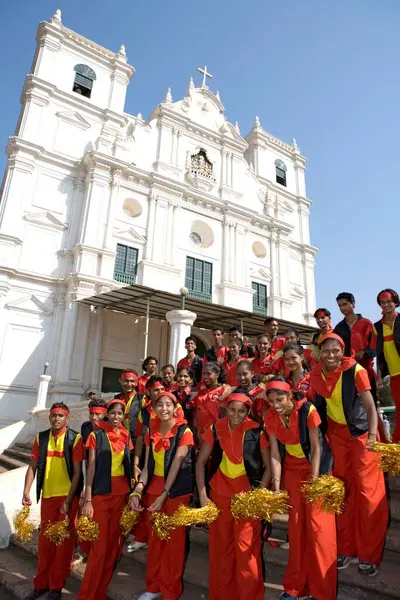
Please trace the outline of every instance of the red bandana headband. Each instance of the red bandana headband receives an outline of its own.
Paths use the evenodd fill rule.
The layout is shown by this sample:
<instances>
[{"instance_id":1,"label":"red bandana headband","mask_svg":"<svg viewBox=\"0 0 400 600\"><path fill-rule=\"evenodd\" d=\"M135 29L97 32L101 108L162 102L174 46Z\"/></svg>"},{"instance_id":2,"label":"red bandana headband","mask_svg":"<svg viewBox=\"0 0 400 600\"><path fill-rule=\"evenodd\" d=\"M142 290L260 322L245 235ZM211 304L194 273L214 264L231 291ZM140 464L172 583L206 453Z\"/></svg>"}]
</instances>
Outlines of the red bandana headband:
<instances>
[{"instance_id":1,"label":"red bandana headband","mask_svg":"<svg viewBox=\"0 0 400 600\"><path fill-rule=\"evenodd\" d=\"M90 407L89 409L89 413L94 414L103 414L107 412L107 409L104 407Z\"/></svg>"},{"instance_id":2,"label":"red bandana headband","mask_svg":"<svg viewBox=\"0 0 400 600\"><path fill-rule=\"evenodd\" d=\"M315 313L315 318L323 317L327 317L329 316L325 310L320 310Z\"/></svg>"},{"instance_id":3,"label":"red bandana headband","mask_svg":"<svg viewBox=\"0 0 400 600\"><path fill-rule=\"evenodd\" d=\"M279 390L287 392L291 392L291 387L287 382L279 381L268 381L265 386L265 388L266 392L271 391Z\"/></svg>"},{"instance_id":4,"label":"red bandana headband","mask_svg":"<svg viewBox=\"0 0 400 600\"><path fill-rule=\"evenodd\" d=\"M250 398L244 394L240 393L233 393L227 397L226 401L226 405L227 405L231 402L240 402L247 406L247 407L251 407L252 403L252 402L251 398Z\"/></svg>"},{"instance_id":5,"label":"red bandana headband","mask_svg":"<svg viewBox=\"0 0 400 600\"><path fill-rule=\"evenodd\" d=\"M61 408L60 408L55 407L50 409L50 414L62 414L67 416L69 415L69 411L65 409Z\"/></svg>"},{"instance_id":6,"label":"red bandana headband","mask_svg":"<svg viewBox=\"0 0 400 600\"><path fill-rule=\"evenodd\" d=\"M343 339L338 335L334 333L329 333L325 335L324 335L320 341L319 344L320 347L324 341L331 339L335 340L339 342L343 350L345 349L345 345Z\"/></svg>"},{"instance_id":7,"label":"red bandana headband","mask_svg":"<svg viewBox=\"0 0 400 600\"><path fill-rule=\"evenodd\" d=\"M382 300L388 300L388 299L394 301L393 294L389 292L383 292L381 293L380 293L378 298L379 302Z\"/></svg>"},{"instance_id":8,"label":"red bandana headband","mask_svg":"<svg viewBox=\"0 0 400 600\"><path fill-rule=\"evenodd\" d=\"M121 379L124 378L128 377L127 376L131 377L135 379L135 381L138 381L138 376L136 372L128 370L129 371L124 371L121 375Z\"/></svg>"},{"instance_id":9,"label":"red bandana headband","mask_svg":"<svg viewBox=\"0 0 400 600\"><path fill-rule=\"evenodd\" d=\"M165 397L166 397L172 400L172 401L176 406L177 402L177 399L175 395L171 392L169 391L165 391L161 393L157 399L157 402L160 398Z\"/></svg>"},{"instance_id":10,"label":"red bandana headband","mask_svg":"<svg viewBox=\"0 0 400 600\"><path fill-rule=\"evenodd\" d=\"M149 386L147 386L147 390L151 390L164 389L165 387L162 383L157 381Z\"/></svg>"},{"instance_id":11,"label":"red bandana headband","mask_svg":"<svg viewBox=\"0 0 400 600\"><path fill-rule=\"evenodd\" d=\"M108 402L106 412L108 412L113 404L121 404L124 408L125 410L126 406L126 402L122 399L118 398L113 398Z\"/></svg>"}]
</instances>

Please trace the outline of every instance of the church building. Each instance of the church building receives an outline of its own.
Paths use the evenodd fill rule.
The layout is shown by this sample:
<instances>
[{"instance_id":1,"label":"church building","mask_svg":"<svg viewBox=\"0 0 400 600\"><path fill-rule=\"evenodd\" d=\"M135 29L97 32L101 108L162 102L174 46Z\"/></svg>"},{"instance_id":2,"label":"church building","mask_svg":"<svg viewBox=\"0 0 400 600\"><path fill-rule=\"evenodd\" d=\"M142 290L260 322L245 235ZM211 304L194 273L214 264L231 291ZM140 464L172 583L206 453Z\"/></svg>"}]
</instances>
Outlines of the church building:
<instances>
[{"instance_id":1,"label":"church building","mask_svg":"<svg viewBox=\"0 0 400 600\"><path fill-rule=\"evenodd\" d=\"M48 400L72 403L83 399L88 390L105 391L106 375L130 366L139 370L145 351L164 363L168 360L169 324L166 319L147 318L120 310L105 310L80 302L86 298L132 286L151 288L177 296L185 285L190 299L235 310L311 325L315 305L314 255L317 249L310 244L309 219L311 201L307 198L305 182L306 161L295 141L286 144L264 130L257 116L247 136L226 119L220 94L211 90L211 74L204 67L196 84L191 77L184 98L174 99L170 89L148 118L124 112L126 90L136 71L128 63L124 45L116 52L103 48L63 25L60 10L48 21L40 23L31 72L27 75L21 95L21 109L16 129L7 146L8 160L0 195L0 419L17 420L34 407L38 377L47 362L52 378ZM210 342L209 332L193 331L206 346Z\"/></svg>"}]
</instances>

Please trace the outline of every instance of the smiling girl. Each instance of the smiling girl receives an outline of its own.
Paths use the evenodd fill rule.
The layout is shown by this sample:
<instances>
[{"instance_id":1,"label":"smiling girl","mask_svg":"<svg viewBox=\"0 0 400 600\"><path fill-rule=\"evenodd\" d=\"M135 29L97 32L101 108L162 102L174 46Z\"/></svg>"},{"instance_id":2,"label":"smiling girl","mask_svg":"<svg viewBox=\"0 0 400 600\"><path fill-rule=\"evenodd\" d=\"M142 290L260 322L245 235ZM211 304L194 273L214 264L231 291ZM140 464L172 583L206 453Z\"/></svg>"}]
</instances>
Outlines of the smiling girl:
<instances>
[{"instance_id":1,"label":"smiling girl","mask_svg":"<svg viewBox=\"0 0 400 600\"><path fill-rule=\"evenodd\" d=\"M304 359L304 352L302 347L297 343L291 343L285 346L283 356L285 367L288 373L287 379L291 386L292 390L303 392L304 396L309 400L312 401L314 395L310 385L310 373L307 364Z\"/></svg>"},{"instance_id":2,"label":"smiling girl","mask_svg":"<svg viewBox=\"0 0 400 600\"><path fill-rule=\"evenodd\" d=\"M240 361L245 360L241 355L241 351L243 347L243 341L239 338L234 338L230 340L228 347L229 353L223 365L223 367L227 383L233 388L237 387L238 383L236 375L236 370L237 366Z\"/></svg>"},{"instance_id":3,"label":"smiling girl","mask_svg":"<svg viewBox=\"0 0 400 600\"><path fill-rule=\"evenodd\" d=\"M202 378L204 384L196 395L192 399L191 404L194 410L194 420L196 436L196 440L201 444L203 433L214 423L220 418L222 404L224 399L228 396L231 391L230 385L220 385L218 381L221 372L221 368L217 363L209 362L203 367Z\"/></svg>"},{"instance_id":4,"label":"smiling girl","mask_svg":"<svg viewBox=\"0 0 400 600\"><path fill-rule=\"evenodd\" d=\"M316 505L307 503L301 490L304 482L319 477L321 464L321 445L327 453L327 446L319 430L321 420L314 406L304 399L295 401L290 384L281 377L275 377L266 383L266 394L271 408L264 415L265 426L270 441L273 490L280 491L282 460L278 441L285 447L283 487L288 493L290 509L288 530L290 542L289 559L283 583L285 591L279 596L283 600L294 600L299 597L310 596L316 600L336 600L337 562L335 516L324 514Z\"/></svg>"},{"instance_id":5,"label":"smiling girl","mask_svg":"<svg viewBox=\"0 0 400 600\"><path fill-rule=\"evenodd\" d=\"M231 510L231 499L237 493L249 491L253 487L267 487L270 481L270 465L267 439L260 426L248 417L252 399L244 394L234 393L227 398L227 416L214 424L203 434L203 443L196 465L196 478L200 502L202 507L210 502L205 485L205 466L212 455L212 464L210 484L211 490L211 499L222 510L217 520L209 525L209 552L210 562L209 587L211 600L228 600L234 598L241 600L262 600L264 596L264 586L261 564L261 521L256 519L234 519Z\"/></svg>"},{"instance_id":6,"label":"smiling girl","mask_svg":"<svg viewBox=\"0 0 400 600\"><path fill-rule=\"evenodd\" d=\"M170 392L164 392L157 398L154 408L157 417L150 422L150 427L145 436L146 454L144 467L130 499L130 505L133 510L144 510L140 504L143 493L147 498L146 504L150 513L161 511L168 515L173 514L180 504L188 504L193 490L193 475L190 449L194 446L193 436L184 419L178 417L176 411L176 397ZM186 541L186 527L179 527L171 532L170 538L164 542L150 530L148 541L148 556L146 570L146 592L141 595L139 600L151 600L160 596L170 600L178 600L182 593L182 577L185 559Z\"/></svg>"},{"instance_id":7,"label":"smiling girl","mask_svg":"<svg viewBox=\"0 0 400 600\"><path fill-rule=\"evenodd\" d=\"M320 342L320 361L311 373L310 382L316 394L315 403L327 429L327 434L334 459L333 474L344 481L346 489L346 501L343 513L337 517L338 533L338 569L344 569L353 563L359 563L359 572L364 575L375 576L382 556L386 533L388 514L383 474L378 465L378 454L367 451L377 440L377 413L370 390L370 383L367 371L352 358L344 356L344 342L337 334L329 333Z\"/></svg>"},{"instance_id":8,"label":"smiling girl","mask_svg":"<svg viewBox=\"0 0 400 600\"><path fill-rule=\"evenodd\" d=\"M98 523L100 530L100 538L91 544L87 566L78 599L83 600L106 600L107 590L117 562L121 556L123 539L120 528L120 519L131 485L131 471L130 452L132 448L128 433L122 424L126 407L125 403L119 399L112 399L107 406L107 421L101 421L97 423L94 431L89 435L86 446L89 452L84 503L82 515L94 520Z\"/></svg>"}]
</instances>

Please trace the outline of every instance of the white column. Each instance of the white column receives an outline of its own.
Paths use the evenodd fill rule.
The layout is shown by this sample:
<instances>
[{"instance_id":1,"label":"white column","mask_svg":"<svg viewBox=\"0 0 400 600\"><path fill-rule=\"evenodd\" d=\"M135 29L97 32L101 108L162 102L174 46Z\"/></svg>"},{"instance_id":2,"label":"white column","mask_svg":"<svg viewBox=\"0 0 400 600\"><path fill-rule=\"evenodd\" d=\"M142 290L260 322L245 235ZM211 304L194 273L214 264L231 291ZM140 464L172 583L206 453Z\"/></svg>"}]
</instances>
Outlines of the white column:
<instances>
[{"instance_id":1,"label":"white column","mask_svg":"<svg viewBox=\"0 0 400 600\"><path fill-rule=\"evenodd\" d=\"M178 129L176 132L175 157L175 161L174 159L175 166L179 164L179 151L180 143L181 133Z\"/></svg>"},{"instance_id":2,"label":"white column","mask_svg":"<svg viewBox=\"0 0 400 600\"><path fill-rule=\"evenodd\" d=\"M197 317L196 313L185 310L173 310L166 313L166 317L171 326L171 330L169 352L169 362L175 366L181 358L186 355L185 344L185 339L191 334L191 328Z\"/></svg>"},{"instance_id":3,"label":"white column","mask_svg":"<svg viewBox=\"0 0 400 600\"><path fill-rule=\"evenodd\" d=\"M144 251L144 260L153 260L153 252L154 230L155 220L156 202L157 200L155 196L151 193L149 197L149 203L147 224L146 237L146 243Z\"/></svg>"},{"instance_id":4,"label":"white column","mask_svg":"<svg viewBox=\"0 0 400 600\"><path fill-rule=\"evenodd\" d=\"M95 312L92 313L93 325L94 325L93 346L93 353L91 370L90 381L91 382L89 387L96 390L100 389L100 358L101 354L102 338L104 315L104 309L100 308L96 308Z\"/></svg>"},{"instance_id":5,"label":"white column","mask_svg":"<svg viewBox=\"0 0 400 600\"><path fill-rule=\"evenodd\" d=\"M49 383L51 379L51 375L43 375L45 374L39 376L39 381L38 388L36 405L34 411L44 409L46 408L46 403L48 391Z\"/></svg>"},{"instance_id":6,"label":"white column","mask_svg":"<svg viewBox=\"0 0 400 600\"><path fill-rule=\"evenodd\" d=\"M116 204L120 186L121 176L121 171L116 169L113 173L112 180L110 183L110 189L106 224L103 243L103 248L115 250L115 246L113 242L113 225L115 220Z\"/></svg>"},{"instance_id":7,"label":"white column","mask_svg":"<svg viewBox=\"0 0 400 600\"><path fill-rule=\"evenodd\" d=\"M172 236L173 207L169 201L166 208L167 212L167 217L165 225L164 234L164 245L163 262L170 265L171 248L175 242Z\"/></svg>"},{"instance_id":8,"label":"white column","mask_svg":"<svg viewBox=\"0 0 400 600\"><path fill-rule=\"evenodd\" d=\"M57 369L56 374L56 381L69 381L70 377L73 347L75 336L77 318L78 308L76 300L76 293L69 293L65 304L63 325L61 339L59 348Z\"/></svg>"},{"instance_id":9,"label":"white column","mask_svg":"<svg viewBox=\"0 0 400 600\"><path fill-rule=\"evenodd\" d=\"M179 234L178 231L178 226L179 216L180 204L176 202L172 202L172 217L171 234L171 238L169 246L169 262L173 267L175 264L175 240L178 239Z\"/></svg>"},{"instance_id":10,"label":"white column","mask_svg":"<svg viewBox=\"0 0 400 600\"><path fill-rule=\"evenodd\" d=\"M229 223L229 259L230 257L229 264L229 282L234 283L235 263L235 228L234 223Z\"/></svg>"},{"instance_id":11,"label":"white column","mask_svg":"<svg viewBox=\"0 0 400 600\"><path fill-rule=\"evenodd\" d=\"M227 282L229 279L229 258L230 260L229 252L230 248L229 247L229 231L230 229L229 224L225 219L222 225L223 229L223 254L221 280L223 282Z\"/></svg>"}]
</instances>

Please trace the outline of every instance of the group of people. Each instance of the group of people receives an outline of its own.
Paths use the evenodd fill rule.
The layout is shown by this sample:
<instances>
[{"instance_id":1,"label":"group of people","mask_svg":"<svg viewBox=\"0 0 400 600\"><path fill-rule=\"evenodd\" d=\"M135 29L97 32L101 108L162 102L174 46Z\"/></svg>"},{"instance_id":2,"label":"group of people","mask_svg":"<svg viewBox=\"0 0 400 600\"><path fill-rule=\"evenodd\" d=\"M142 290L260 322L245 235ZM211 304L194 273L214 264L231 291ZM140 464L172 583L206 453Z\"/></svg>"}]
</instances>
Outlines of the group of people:
<instances>
[{"instance_id":1,"label":"group of people","mask_svg":"<svg viewBox=\"0 0 400 600\"><path fill-rule=\"evenodd\" d=\"M203 507L212 501L221 510L217 519L209 525L209 600L262 600L264 596L262 549L269 528L258 519L233 518L230 501L236 494L260 487L289 492L289 559L283 583L282 600L309 598L316 600L335 600L337 592L337 571L356 563L361 576L376 576L382 556L388 520L388 508L383 474L379 467L377 454L368 450L385 434L376 409L376 389L385 375L391 374L392 395L400 413L400 321L395 308L400 304L396 291L386 288L377 297L383 318L374 324L354 312L355 300L351 293L338 294L337 303L345 318L333 328L329 310L321 308L314 313L320 331L314 334L308 348L302 347L297 329L291 328L278 337L279 322L268 317L255 346L244 340L240 326L230 327L228 344L224 344L224 331L219 327L212 331L214 344L201 359L196 353L196 339L186 338L186 355L176 366L169 364L160 369L156 357L146 357L141 377L133 368L121 373L121 392L108 401L94 397L89 403L89 421L83 424L80 435L68 428L68 406L57 402L50 408L50 428L36 436L25 481L23 505L30 505L30 491L36 474L38 500L41 495L41 531L39 537L38 570L29 600L41 597L58 600L69 572L74 549L74 535L61 546L55 546L43 535L44 525L68 515L72 533L78 512L99 524L99 540L80 544L88 560L78 600L106 600L107 588L124 546L119 522L125 504L141 515L126 549L131 552L147 545L146 590L138 600L178 600L182 593L182 579L187 553L187 533L185 527L176 527L164 541L151 528L150 516L159 511L171 516L181 504ZM324 514L317 504L306 502L301 489L304 483L331 472L344 482L346 491L345 507L341 515ZM400 419L398 419L392 440L400 440ZM374 356L378 366L374 372Z\"/></svg>"}]
</instances>

